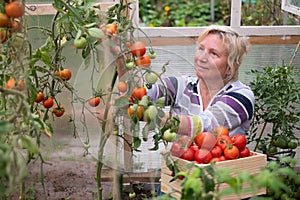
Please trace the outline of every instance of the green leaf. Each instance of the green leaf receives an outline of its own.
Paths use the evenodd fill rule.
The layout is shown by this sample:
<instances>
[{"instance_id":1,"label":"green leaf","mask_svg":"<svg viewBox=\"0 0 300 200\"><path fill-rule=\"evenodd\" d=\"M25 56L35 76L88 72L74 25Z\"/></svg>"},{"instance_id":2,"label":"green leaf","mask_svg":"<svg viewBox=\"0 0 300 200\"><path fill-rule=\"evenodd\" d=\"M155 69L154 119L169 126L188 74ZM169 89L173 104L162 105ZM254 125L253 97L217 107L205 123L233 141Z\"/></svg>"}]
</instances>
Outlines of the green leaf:
<instances>
[{"instance_id":1,"label":"green leaf","mask_svg":"<svg viewBox=\"0 0 300 200\"><path fill-rule=\"evenodd\" d=\"M12 125L7 121L3 120L0 119L0 132L1 134L5 134L9 132L13 129Z\"/></svg>"},{"instance_id":2,"label":"green leaf","mask_svg":"<svg viewBox=\"0 0 300 200\"><path fill-rule=\"evenodd\" d=\"M100 39L104 38L104 36L105 36L103 31L101 29L97 28L90 28L87 30L89 35L95 38Z\"/></svg>"},{"instance_id":3,"label":"green leaf","mask_svg":"<svg viewBox=\"0 0 300 200\"><path fill-rule=\"evenodd\" d=\"M21 147L27 149L30 153L35 154L39 153L39 149L35 140L31 137L27 135L23 135L19 137L19 141L18 142Z\"/></svg>"},{"instance_id":4,"label":"green leaf","mask_svg":"<svg viewBox=\"0 0 300 200\"><path fill-rule=\"evenodd\" d=\"M136 150L140 147L141 143L141 139L138 137L133 137L133 149Z\"/></svg>"},{"instance_id":5,"label":"green leaf","mask_svg":"<svg viewBox=\"0 0 300 200\"><path fill-rule=\"evenodd\" d=\"M114 105L118 107L121 107L129 105L129 99L127 97L123 96L119 97L121 98L116 98L115 100L115 104Z\"/></svg>"}]
</instances>

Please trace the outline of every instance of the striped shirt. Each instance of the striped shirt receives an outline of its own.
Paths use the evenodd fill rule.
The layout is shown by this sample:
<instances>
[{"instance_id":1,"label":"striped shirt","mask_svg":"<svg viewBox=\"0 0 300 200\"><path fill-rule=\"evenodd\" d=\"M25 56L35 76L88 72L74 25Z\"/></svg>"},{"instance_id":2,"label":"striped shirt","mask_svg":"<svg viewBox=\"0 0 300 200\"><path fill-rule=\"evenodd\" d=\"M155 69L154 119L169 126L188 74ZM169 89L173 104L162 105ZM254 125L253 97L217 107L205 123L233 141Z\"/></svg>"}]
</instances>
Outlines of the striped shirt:
<instances>
[{"instance_id":1,"label":"striped shirt","mask_svg":"<svg viewBox=\"0 0 300 200\"><path fill-rule=\"evenodd\" d=\"M245 132L249 130L250 124L254 111L254 105L255 99L252 90L246 85L239 81L231 82L224 86L211 100L211 101L205 110L203 110L202 99L199 90L198 77L184 76L186 77L172 77L164 78L163 81L167 89L168 95L165 92L163 84L154 84L151 89L148 90L147 94L154 102L159 98L163 96L167 97L165 102L166 106L173 105L171 112L173 114L183 115L187 118L188 124L188 129L187 134L191 136L204 131L211 131L216 127L220 125L227 127L230 131L230 135L237 133L245 134Z\"/></svg>"}]
</instances>

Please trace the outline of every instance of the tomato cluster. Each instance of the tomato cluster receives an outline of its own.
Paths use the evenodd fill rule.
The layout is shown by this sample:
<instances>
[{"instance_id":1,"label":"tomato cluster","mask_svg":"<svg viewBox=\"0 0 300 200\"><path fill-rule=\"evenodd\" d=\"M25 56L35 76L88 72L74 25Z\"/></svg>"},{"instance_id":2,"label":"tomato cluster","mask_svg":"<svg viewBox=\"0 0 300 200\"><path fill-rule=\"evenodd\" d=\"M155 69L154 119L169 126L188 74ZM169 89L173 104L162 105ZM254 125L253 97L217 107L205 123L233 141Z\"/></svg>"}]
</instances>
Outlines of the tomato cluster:
<instances>
[{"instance_id":1,"label":"tomato cluster","mask_svg":"<svg viewBox=\"0 0 300 200\"><path fill-rule=\"evenodd\" d=\"M18 19L19 18L23 16L25 11L25 7L24 7L23 3L22 3L18 1L13 1L5 0L7 1L3 1L4 12L0 12L0 42L3 43L8 39L11 37L12 33L20 30L20 23Z\"/></svg>"},{"instance_id":2,"label":"tomato cluster","mask_svg":"<svg viewBox=\"0 0 300 200\"><path fill-rule=\"evenodd\" d=\"M246 136L242 134L236 134L231 137L229 136L228 131L225 127L218 127L218 129L215 129L214 132L202 132L198 134L193 138L189 137L185 135L181 135L171 146L171 155L190 161L194 161L198 164L207 164L211 162L216 162L228 160L232 160L246 157L250 156L250 149L246 146L247 142Z\"/></svg>"}]
</instances>

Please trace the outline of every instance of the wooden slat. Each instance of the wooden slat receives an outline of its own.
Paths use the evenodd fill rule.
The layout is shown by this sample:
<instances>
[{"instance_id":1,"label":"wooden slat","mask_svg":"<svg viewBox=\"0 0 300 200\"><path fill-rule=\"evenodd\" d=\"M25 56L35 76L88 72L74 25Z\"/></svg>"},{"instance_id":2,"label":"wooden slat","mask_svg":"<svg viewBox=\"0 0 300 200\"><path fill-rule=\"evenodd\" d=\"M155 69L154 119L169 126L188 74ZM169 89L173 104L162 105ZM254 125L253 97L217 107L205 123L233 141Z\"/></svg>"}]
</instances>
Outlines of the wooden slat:
<instances>
[{"instance_id":1,"label":"wooden slat","mask_svg":"<svg viewBox=\"0 0 300 200\"><path fill-rule=\"evenodd\" d=\"M40 4L42 3L39 3L35 4L26 4L25 9L25 14L28 15L37 15L35 16L42 15L52 15L56 14L56 9L52 6L53 5L48 3ZM101 2L94 5L99 5L102 11L106 11L109 7L117 3L115 2Z\"/></svg>"}]
</instances>

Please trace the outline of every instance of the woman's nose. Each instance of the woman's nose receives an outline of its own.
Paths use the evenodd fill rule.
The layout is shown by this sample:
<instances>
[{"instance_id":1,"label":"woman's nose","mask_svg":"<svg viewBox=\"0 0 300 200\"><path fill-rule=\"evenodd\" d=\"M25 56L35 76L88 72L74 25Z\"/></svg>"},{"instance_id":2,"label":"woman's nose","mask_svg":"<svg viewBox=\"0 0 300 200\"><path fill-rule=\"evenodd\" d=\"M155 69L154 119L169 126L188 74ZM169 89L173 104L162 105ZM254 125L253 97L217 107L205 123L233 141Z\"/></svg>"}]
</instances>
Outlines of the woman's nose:
<instances>
[{"instance_id":1,"label":"woman's nose","mask_svg":"<svg viewBox=\"0 0 300 200\"><path fill-rule=\"evenodd\" d=\"M208 60L208 55L206 51L204 50L198 50L196 53L196 58L201 61L203 62L207 62Z\"/></svg>"}]
</instances>

